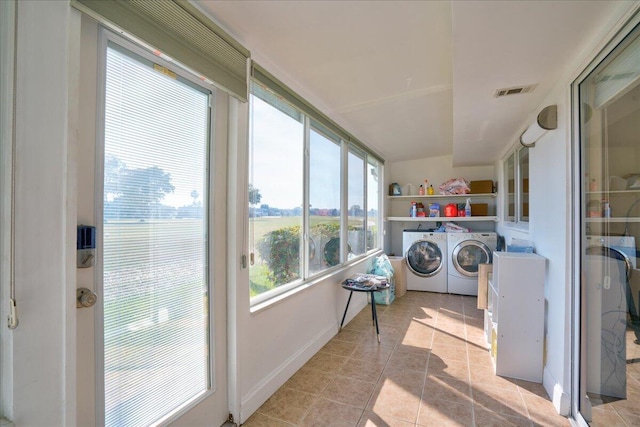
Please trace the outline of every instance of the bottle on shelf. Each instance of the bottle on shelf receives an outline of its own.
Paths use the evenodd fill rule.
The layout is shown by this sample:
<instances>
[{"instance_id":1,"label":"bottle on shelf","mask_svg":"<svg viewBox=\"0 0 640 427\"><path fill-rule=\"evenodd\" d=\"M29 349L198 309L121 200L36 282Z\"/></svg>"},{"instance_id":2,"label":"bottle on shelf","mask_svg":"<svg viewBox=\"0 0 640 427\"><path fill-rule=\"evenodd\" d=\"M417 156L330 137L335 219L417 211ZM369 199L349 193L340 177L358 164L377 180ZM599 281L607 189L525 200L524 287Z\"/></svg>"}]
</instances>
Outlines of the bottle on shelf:
<instances>
[{"instance_id":1,"label":"bottle on shelf","mask_svg":"<svg viewBox=\"0 0 640 427\"><path fill-rule=\"evenodd\" d=\"M595 179L592 179L590 183L589 191L590 190L592 192L598 191L598 185Z\"/></svg>"},{"instance_id":2,"label":"bottle on shelf","mask_svg":"<svg viewBox=\"0 0 640 427\"><path fill-rule=\"evenodd\" d=\"M470 198L468 198L466 199L465 212L465 216L467 217L471 217L471 202Z\"/></svg>"},{"instance_id":3,"label":"bottle on shelf","mask_svg":"<svg viewBox=\"0 0 640 427\"><path fill-rule=\"evenodd\" d=\"M425 195L425 189L423 185L421 184L419 188L419 195Z\"/></svg>"},{"instance_id":4,"label":"bottle on shelf","mask_svg":"<svg viewBox=\"0 0 640 427\"><path fill-rule=\"evenodd\" d=\"M434 195L434 189L432 185L429 185L428 189L427 190L427 194L430 195Z\"/></svg>"},{"instance_id":5,"label":"bottle on shelf","mask_svg":"<svg viewBox=\"0 0 640 427\"><path fill-rule=\"evenodd\" d=\"M414 201L412 201L411 204L410 213L410 217L417 217L417 203Z\"/></svg>"}]
</instances>

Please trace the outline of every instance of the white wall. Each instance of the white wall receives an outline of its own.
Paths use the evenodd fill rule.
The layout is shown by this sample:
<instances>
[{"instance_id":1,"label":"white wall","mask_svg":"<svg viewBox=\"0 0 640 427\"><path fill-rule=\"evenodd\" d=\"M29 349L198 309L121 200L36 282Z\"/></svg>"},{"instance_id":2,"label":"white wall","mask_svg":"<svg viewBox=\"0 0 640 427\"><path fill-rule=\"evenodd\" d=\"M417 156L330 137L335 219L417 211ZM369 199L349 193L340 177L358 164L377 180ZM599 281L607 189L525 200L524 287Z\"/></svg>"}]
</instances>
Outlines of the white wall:
<instances>
[{"instance_id":1,"label":"white wall","mask_svg":"<svg viewBox=\"0 0 640 427\"><path fill-rule=\"evenodd\" d=\"M9 385L6 413L19 425L75 425L75 182L74 145L76 136L73 130L77 116L76 106L70 101L77 87L76 62L78 19L66 2L22 1L17 3L17 35L15 133L15 282L20 324L16 330L3 330L3 338L10 343L11 359L10 374L12 381Z\"/></svg>"},{"instance_id":2,"label":"white wall","mask_svg":"<svg viewBox=\"0 0 640 427\"><path fill-rule=\"evenodd\" d=\"M616 13L603 23L601 28L594 28L591 42L585 52L578 52L566 68L556 87L550 92L527 121L522 124L522 129L535 120L535 114L548 105L556 104L558 108L558 128L545 134L530 150L530 179L529 186L530 208L530 221L528 230L511 226L500 221L497 231L504 236L507 243L513 238L523 238L533 241L537 253L547 259L545 283L545 360L543 384L558 411L565 416L569 413L572 375L571 331L572 325L572 261L573 257L572 182L573 175L572 162L571 84L614 33L612 29L618 28L629 12L629 4L621 4ZM504 188L501 162L496 165L500 173L499 187Z\"/></svg>"},{"instance_id":3,"label":"white wall","mask_svg":"<svg viewBox=\"0 0 640 427\"><path fill-rule=\"evenodd\" d=\"M454 167L452 155L441 156L408 160L404 161L390 162L385 165L386 168L387 188L389 183L395 182L399 183L402 187L409 183L413 184L417 195L419 184L423 184L425 179L429 181L429 184L433 184L434 189L438 195L438 186L449 179L454 178L465 178L469 181L474 180L484 180L488 179L495 180L496 176L493 165L485 166Z\"/></svg>"},{"instance_id":4,"label":"white wall","mask_svg":"<svg viewBox=\"0 0 640 427\"><path fill-rule=\"evenodd\" d=\"M341 282L354 273L367 272L375 253L362 259L344 271L321 279L285 294L264 307L252 310L250 302L249 269L243 268L240 261L245 254L248 258L247 219L246 210L247 200L242 189L247 188L248 104L236 104L232 116L236 118L236 130L230 137L229 157L228 222L228 255L229 353L229 376L236 379L236 384L230 383L230 409L236 422L244 422L283 384L337 333L349 293L341 288ZM345 323L366 306L366 299L363 294L354 293Z\"/></svg>"},{"instance_id":5,"label":"white wall","mask_svg":"<svg viewBox=\"0 0 640 427\"><path fill-rule=\"evenodd\" d=\"M566 414L568 410L570 383L565 381L566 361L570 360L570 312L569 308L571 293L570 270L570 246L571 181L570 142L569 135L570 121L569 87L566 83L555 89L546 99L544 105L558 104L558 129L547 133L529 150L530 158L529 196L530 204L530 220L528 232L500 224L498 230L505 238L506 244L513 238L522 238L533 241L537 253L547 259L545 281L545 360L543 385L556 404L556 408Z\"/></svg>"},{"instance_id":6,"label":"white wall","mask_svg":"<svg viewBox=\"0 0 640 427\"><path fill-rule=\"evenodd\" d=\"M241 397L241 408L240 423L244 421L325 344L337 333L349 293L340 287L340 283L351 274L366 271L371 261L367 259L348 270L314 284L292 296L256 313L249 313L248 291L239 292L238 305L238 324L239 385ZM345 324L367 304L364 294L354 293ZM248 282L240 281L238 291L248 288Z\"/></svg>"}]
</instances>

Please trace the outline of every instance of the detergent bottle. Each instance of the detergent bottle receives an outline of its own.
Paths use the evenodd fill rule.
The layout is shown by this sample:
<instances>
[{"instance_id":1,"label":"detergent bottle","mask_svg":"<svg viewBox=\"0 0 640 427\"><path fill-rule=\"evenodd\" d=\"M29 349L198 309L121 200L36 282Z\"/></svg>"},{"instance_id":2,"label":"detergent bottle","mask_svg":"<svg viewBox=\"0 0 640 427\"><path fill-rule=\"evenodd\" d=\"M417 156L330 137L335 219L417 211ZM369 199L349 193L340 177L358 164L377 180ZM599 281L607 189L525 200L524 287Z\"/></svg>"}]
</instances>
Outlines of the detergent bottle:
<instances>
[{"instance_id":1,"label":"detergent bottle","mask_svg":"<svg viewBox=\"0 0 640 427\"><path fill-rule=\"evenodd\" d=\"M471 205L470 198L468 198L466 199L465 212L465 216L467 217L471 217Z\"/></svg>"}]
</instances>

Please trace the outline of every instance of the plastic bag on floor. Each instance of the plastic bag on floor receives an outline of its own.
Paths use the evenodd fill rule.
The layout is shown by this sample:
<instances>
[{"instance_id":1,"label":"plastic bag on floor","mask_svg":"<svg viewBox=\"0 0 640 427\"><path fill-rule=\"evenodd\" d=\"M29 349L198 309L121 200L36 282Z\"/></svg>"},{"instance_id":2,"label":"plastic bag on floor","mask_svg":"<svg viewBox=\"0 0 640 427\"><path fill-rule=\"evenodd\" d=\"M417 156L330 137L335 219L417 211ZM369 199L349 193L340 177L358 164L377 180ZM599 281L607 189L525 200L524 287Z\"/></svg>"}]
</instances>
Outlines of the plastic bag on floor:
<instances>
[{"instance_id":1,"label":"plastic bag on floor","mask_svg":"<svg viewBox=\"0 0 640 427\"><path fill-rule=\"evenodd\" d=\"M389 305L395 300L395 284L393 281L394 270L388 257L386 254L382 254L374 259L374 261L369 273L386 277L387 281L390 285L389 289L379 292L373 292L374 298L376 304Z\"/></svg>"}]
</instances>

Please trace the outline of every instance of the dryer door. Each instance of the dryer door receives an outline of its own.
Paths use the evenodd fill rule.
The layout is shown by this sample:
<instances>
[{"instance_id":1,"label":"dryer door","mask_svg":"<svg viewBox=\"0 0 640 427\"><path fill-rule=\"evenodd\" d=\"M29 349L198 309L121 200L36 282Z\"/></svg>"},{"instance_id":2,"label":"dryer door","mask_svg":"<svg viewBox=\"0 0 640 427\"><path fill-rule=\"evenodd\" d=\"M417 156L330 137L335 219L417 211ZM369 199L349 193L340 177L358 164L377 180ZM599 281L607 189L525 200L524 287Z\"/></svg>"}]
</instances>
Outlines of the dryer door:
<instances>
[{"instance_id":1,"label":"dryer door","mask_svg":"<svg viewBox=\"0 0 640 427\"><path fill-rule=\"evenodd\" d=\"M415 274L422 277L430 277L438 273L442 268L444 258L440 247L434 242L426 240L417 240L409 247L405 255L407 265L410 271Z\"/></svg>"},{"instance_id":2,"label":"dryer door","mask_svg":"<svg viewBox=\"0 0 640 427\"><path fill-rule=\"evenodd\" d=\"M473 240L466 240L458 244L452 252L452 262L456 272L467 277L477 277L478 275L479 264L491 263L491 251L487 245L479 241Z\"/></svg>"}]
</instances>

